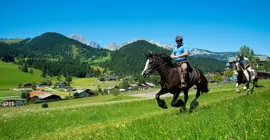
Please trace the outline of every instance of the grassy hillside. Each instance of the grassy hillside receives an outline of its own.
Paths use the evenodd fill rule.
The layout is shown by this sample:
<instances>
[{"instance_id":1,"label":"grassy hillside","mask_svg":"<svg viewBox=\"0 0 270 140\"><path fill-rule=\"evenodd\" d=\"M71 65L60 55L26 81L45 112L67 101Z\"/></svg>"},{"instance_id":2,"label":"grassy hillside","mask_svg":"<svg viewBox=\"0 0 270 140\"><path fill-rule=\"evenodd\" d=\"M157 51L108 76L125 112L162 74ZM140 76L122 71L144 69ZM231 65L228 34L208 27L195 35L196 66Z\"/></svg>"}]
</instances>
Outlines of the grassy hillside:
<instances>
[{"instance_id":1,"label":"grassy hillside","mask_svg":"<svg viewBox=\"0 0 270 140\"><path fill-rule=\"evenodd\" d=\"M146 57L145 54L149 52L158 53L165 53L169 55L173 52L172 51L159 47L144 40L140 40L135 42L134 42L123 47L115 51L111 52L109 61L100 61L100 66L104 67L102 68L107 68L114 72L118 75L123 77L125 76L137 74L141 72L144 67L146 61ZM214 59L208 58L202 58L189 56L188 60L192 66L198 67L200 69L204 72L214 72L217 70L223 70L225 65L225 62Z\"/></svg>"},{"instance_id":2,"label":"grassy hillside","mask_svg":"<svg viewBox=\"0 0 270 140\"><path fill-rule=\"evenodd\" d=\"M39 82L43 80L44 78L41 77L41 72L42 71L33 69L33 74L27 73L25 73L18 69L19 66L11 63L7 63L0 61L0 89L7 88L11 88L18 87L16 86L20 83L33 82Z\"/></svg>"},{"instance_id":3,"label":"grassy hillside","mask_svg":"<svg viewBox=\"0 0 270 140\"><path fill-rule=\"evenodd\" d=\"M221 86L213 87L211 91L207 94L202 95L199 99L199 106L192 114L186 113L182 114L175 108L170 107L166 110L160 109L154 99L119 102L112 102L97 104L88 104L81 106L79 101L77 105L72 106L43 109L34 109L27 110L27 106L19 108L9 108L8 113L5 108L3 113L0 113L0 134L3 139L270 139L270 126L269 121L270 111L269 107L270 103L270 97L268 93L270 89L270 80L259 81L264 87L255 89L254 94L249 96L241 94L237 94L234 89L234 84L229 84ZM171 97L166 98L167 104L170 104ZM190 99L194 98L191 95Z\"/></svg>"},{"instance_id":4,"label":"grassy hillside","mask_svg":"<svg viewBox=\"0 0 270 140\"><path fill-rule=\"evenodd\" d=\"M18 43L22 41L23 40L25 39L0 39L0 41L4 42L8 44Z\"/></svg>"},{"instance_id":5,"label":"grassy hillside","mask_svg":"<svg viewBox=\"0 0 270 140\"><path fill-rule=\"evenodd\" d=\"M98 81L98 79L96 78L74 78L71 83L72 87L79 88L89 88L95 90L96 90L99 85L102 89L107 88L109 86L115 86L120 84L120 81Z\"/></svg>"}]
</instances>

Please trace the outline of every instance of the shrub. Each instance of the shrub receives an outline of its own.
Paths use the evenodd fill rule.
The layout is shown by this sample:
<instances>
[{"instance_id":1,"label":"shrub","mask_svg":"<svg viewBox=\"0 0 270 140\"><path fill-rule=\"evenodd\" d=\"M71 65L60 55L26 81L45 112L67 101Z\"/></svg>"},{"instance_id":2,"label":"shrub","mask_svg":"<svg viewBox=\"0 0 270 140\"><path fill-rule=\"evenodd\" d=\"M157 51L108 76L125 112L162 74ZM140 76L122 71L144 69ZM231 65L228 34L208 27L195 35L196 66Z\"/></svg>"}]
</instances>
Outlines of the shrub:
<instances>
[{"instance_id":1,"label":"shrub","mask_svg":"<svg viewBox=\"0 0 270 140\"><path fill-rule=\"evenodd\" d=\"M30 93L29 92L27 93L21 93L21 98L26 99L30 99Z\"/></svg>"},{"instance_id":2,"label":"shrub","mask_svg":"<svg viewBox=\"0 0 270 140\"><path fill-rule=\"evenodd\" d=\"M42 105L42 108L47 108L48 106L48 105L45 101Z\"/></svg>"},{"instance_id":3,"label":"shrub","mask_svg":"<svg viewBox=\"0 0 270 140\"><path fill-rule=\"evenodd\" d=\"M111 95L112 93L115 97L116 96L120 95L120 93L119 89L115 88L111 90Z\"/></svg>"}]
</instances>

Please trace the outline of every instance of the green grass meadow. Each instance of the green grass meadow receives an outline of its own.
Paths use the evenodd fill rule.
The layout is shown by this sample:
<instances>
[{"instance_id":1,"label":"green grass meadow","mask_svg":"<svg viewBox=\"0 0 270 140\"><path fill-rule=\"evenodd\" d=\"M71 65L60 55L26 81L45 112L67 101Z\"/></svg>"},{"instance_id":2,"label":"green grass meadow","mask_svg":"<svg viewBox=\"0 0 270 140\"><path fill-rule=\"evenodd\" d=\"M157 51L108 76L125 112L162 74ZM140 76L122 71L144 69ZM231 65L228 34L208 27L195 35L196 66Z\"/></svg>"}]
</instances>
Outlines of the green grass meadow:
<instances>
[{"instance_id":1,"label":"green grass meadow","mask_svg":"<svg viewBox=\"0 0 270 140\"><path fill-rule=\"evenodd\" d=\"M27 73L25 73L18 69L19 65L18 65L11 63L7 63L0 61L0 89L4 89L17 88L18 84L21 83L23 84L28 82L32 83L34 82L38 83L43 81L46 79L42 77L41 76L41 71L39 70L33 69L33 74ZM89 88L95 91L97 88L99 84L103 89L108 87L109 86L114 86L119 85L121 81L103 81L105 82L98 81L98 78L79 78L73 77L72 79L71 86L78 89L83 88ZM56 76L52 77L47 77L51 79L53 83L54 83L58 81ZM65 77L61 76L60 81L65 81ZM28 68L31 69L33 68Z\"/></svg>"},{"instance_id":2,"label":"green grass meadow","mask_svg":"<svg viewBox=\"0 0 270 140\"><path fill-rule=\"evenodd\" d=\"M36 82L40 82L45 79L41 77L41 72L42 71L33 69L33 74L27 73L25 73L18 69L19 66L11 63L5 63L1 61L0 62L0 89L4 89L13 88L17 87L19 83Z\"/></svg>"},{"instance_id":3,"label":"green grass meadow","mask_svg":"<svg viewBox=\"0 0 270 140\"><path fill-rule=\"evenodd\" d=\"M154 140L155 139L203 139L270 139L270 107L269 109L270 101L270 80L261 80L259 84L265 86L260 88L256 88L252 95L239 94L235 92L234 83L213 87L209 93L201 95L198 108L192 113L180 113L178 108L169 107L168 109L164 110L158 107L155 99L145 99L131 98L123 96L109 98L109 96L102 96L95 98L96 102L87 100L87 98L74 100L74 101L69 100L49 103L49 108L42 109L40 104L38 105L9 108L0 108L0 133L1 139L95 139L119 139L123 140L140 139ZM170 105L171 96L165 98L168 106ZM192 94L189 99L188 107L193 98L194 94Z\"/></svg>"}]
</instances>

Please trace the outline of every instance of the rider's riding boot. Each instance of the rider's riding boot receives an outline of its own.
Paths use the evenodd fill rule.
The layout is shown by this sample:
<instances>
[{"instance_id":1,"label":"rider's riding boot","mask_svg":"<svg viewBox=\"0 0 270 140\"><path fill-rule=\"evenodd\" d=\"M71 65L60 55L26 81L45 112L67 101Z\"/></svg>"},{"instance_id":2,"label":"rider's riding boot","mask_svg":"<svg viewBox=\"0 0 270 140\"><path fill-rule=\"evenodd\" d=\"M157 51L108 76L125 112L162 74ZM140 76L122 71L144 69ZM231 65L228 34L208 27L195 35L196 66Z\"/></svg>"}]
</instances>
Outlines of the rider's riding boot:
<instances>
[{"instance_id":1,"label":"rider's riding boot","mask_svg":"<svg viewBox=\"0 0 270 140\"><path fill-rule=\"evenodd\" d=\"M181 75L181 88L186 88L187 87L187 83L188 79L187 80L188 73L186 72L182 72Z\"/></svg>"}]
</instances>

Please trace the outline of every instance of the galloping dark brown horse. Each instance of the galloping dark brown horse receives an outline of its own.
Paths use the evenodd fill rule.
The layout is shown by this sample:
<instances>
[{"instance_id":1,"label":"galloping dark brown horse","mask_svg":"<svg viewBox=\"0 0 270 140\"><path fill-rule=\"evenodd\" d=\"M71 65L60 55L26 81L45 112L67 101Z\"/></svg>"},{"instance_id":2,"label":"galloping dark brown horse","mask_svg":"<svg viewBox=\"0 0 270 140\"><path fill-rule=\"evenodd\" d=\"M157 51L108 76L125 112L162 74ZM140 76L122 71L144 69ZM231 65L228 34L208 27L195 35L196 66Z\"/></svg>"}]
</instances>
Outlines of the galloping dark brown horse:
<instances>
[{"instance_id":1,"label":"galloping dark brown horse","mask_svg":"<svg viewBox=\"0 0 270 140\"><path fill-rule=\"evenodd\" d=\"M206 78L200 70L196 68L192 68L188 66L189 77L189 81L186 83L188 84L187 88L181 88L181 82L179 76L179 74L176 67L172 64L171 59L168 55L164 53L160 54L153 54L149 53L146 55L148 59L146 63L145 67L142 73L143 77L147 77L153 73L153 72L158 71L158 72L161 77L161 89L156 95L156 99L158 104L161 108L165 109L167 108L166 104L164 100L160 99L160 96L164 94L169 93L173 94L172 103L171 101L171 106L176 107L181 107L179 111L186 111L186 104L188 100L188 92L191 87L195 85L197 86L197 91L196 96L193 100L190 105L190 111L192 111L198 104L197 100L200 96L200 92L208 92L208 82ZM184 93L184 101L180 99L178 99L178 97L181 92L182 90Z\"/></svg>"}]
</instances>

